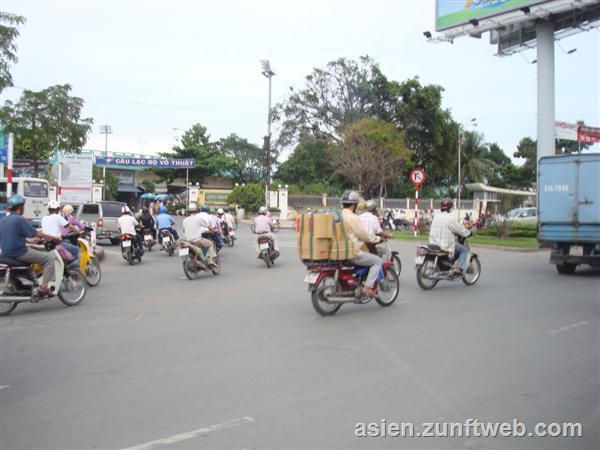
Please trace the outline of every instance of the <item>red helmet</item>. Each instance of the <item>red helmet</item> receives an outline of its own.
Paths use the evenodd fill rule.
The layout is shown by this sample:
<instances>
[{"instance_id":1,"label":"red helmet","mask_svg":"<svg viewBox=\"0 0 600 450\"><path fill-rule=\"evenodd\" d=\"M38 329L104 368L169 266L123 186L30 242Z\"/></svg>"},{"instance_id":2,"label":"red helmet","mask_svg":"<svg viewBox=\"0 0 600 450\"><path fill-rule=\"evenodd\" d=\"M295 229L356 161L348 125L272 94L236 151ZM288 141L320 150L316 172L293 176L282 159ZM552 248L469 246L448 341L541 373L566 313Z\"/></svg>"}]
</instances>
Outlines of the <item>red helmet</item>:
<instances>
[{"instance_id":1,"label":"red helmet","mask_svg":"<svg viewBox=\"0 0 600 450\"><path fill-rule=\"evenodd\" d=\"M453 207L453 203L451 199L443 199L441 202L441 211L450 211Z\"/></svg>"}]
</instances>

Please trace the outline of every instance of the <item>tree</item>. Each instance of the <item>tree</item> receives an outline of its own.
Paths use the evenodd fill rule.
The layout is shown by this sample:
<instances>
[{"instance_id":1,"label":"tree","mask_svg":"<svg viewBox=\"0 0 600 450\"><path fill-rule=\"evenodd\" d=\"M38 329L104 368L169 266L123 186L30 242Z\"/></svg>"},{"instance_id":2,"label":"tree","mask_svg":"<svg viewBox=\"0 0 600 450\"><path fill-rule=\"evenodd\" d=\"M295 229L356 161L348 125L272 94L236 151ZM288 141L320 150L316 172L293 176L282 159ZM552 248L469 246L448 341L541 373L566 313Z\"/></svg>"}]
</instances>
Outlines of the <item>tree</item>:
<instances>
[{"instance_id":1,"label":"tree","mask_svg":"<svg viewBox=\"0 0 600 450\"><path fill-rule=\"evenodd\" d=\"M249 143L247 139L243 139L232 133L229 137L219 140L218 147L222 154L230 158L229 171L236 182L243 183L257 182L263 179L264 175L264 151L259 147L254 144ZM273 159L272 163L276 162Z\"/></svg>"},{"instance_id":2,"label":"tree","mask_svg":"<svg viewBox=\"0 0 600 450\"><path fill-rule=\"evenodd\" d=\"M264 192L261 185L258 183L251 183L249 184L236 186L232 192L227 196L227 204L235 204L243 208L247 211L256 212L264 203Z\"/></svg>"},{"instance_id":3,"label":"tree","mask_svg":"<svg viewBox=\"0 0 600 450\"><path fill-rule=\"evenodd\" d=\"M529 137L525 137L520 140L517 146L517 151L512 155L516 158L525 159L523 166L522 164L523 175L529 180L531 184L535 182L537 171L537 142Z\"/></svg>"},{"instance_id":4,"label":"tree","mask_svg":"<svg viewBox=\"0 0 600 450\"><path fill-rule=\"evenodd\" d=\"M5 105L0 111L0 119L4 124L6 131L15 133L15 155L19 158L33 159L34 167L34 176L38 177L38 160L47 159L54 150L63 150L73 152L79 152L86 142L93 120L89 118L81 119L81 112L85 100L70 95L71 88L69 84L52 86L41 91L37 92L25 90L18 102L14 104L10 101L6 101Z\"/></svg>"},{"instance_id":5,"label":"tree","mask_svg":"<svg viewBox=\"0 0 600 450\"><path fill-rule=\"evenodd\" d=\"M327 146L326 140L308 135L304 135L287 160L280 165L275 175L275 179L279 179L288 184L297 184L303 186L314 183L321 182L328 182L334 173L334 169L324 157Z\"/></svg>"},{"instance_id":6,"label":"tree","mask_svg":"<svg viewBox=\"0 0 600 450\"><path fill-rule=\"evenodd\" d=\"M197 182L202 184L205 177L221 175L231 168L231 160L220 151L216 143L210 142L210 137L205 126L197 123L184 133L180 140L180 145L174 146L172 152L160 154L162 156L172 158L177 158L192 159L196 160L196 167L193 169L189 169L189 181L193 183ZM171 183L175 178L177 173L175 169L161 169L154 171L160 176L161 180L165 180Z\"/></svg>"},{"instance_id":7,"label":"tree","mask_svg":"<svg viewBox=\"0 0 600 450\"><path fill-rule=\"evenodd\" d=\"M146 179L141 183L146 193L154 193L156 188L156 187L155 183L152 180Z\"/></svg>"},{"instance_id":8,"label":"tree","mask_svg":"<svg viewBox=\"0 0 600 450\"><path fill-rule=\"evenodd\" d=\"M104 187L106 200L116 200L118 195L118 186L119 184L117 176L113 172L106 171L105 185ZM93 166L93 179L98 180L103 179L103 169L97 166Z\"/></svg>"},{"instance_id":9,"label":"tree","mask_svg":"<svg viewBox=\"0 0 600 450\"><path fill-rule=\"evenodd\" d=\"M483 142L483 134L468 131L464 133L464 143L461 148L461 183L465 181L473 183L485 182L489 175L492 174L494 169L500 167L490 157L489 145Z\"/></svg>"},{"instance_id":10,"label":"tree","mask_svg":"<svg viewBox=\"0 0 600 450\"><path fill-rule=\"evenodd\" d=\"M26 23L24 17L0 11L0 93L7 87L13 86L13 82L11 74L9 70L10 64L18 61L16 54L16 46L14 42L20 33L17 26Z\"/></svg>"},{"instance_id":11,"label":"tree","mask_svg":"<svg viewBox=\"0 0 600 450\"><path fill-rule=\"evenodd\" d=\"M404 143L404 133L398 130L393 124L373 119L363 119L355 123L347 126L342 132L342 143L329 147L328 154L328 159L337 172L344 175L354 182L366 196L381 196L385 185L396 177L401 171L404 161L409 160L411 155Z\"/></svg>"}]
</instances>

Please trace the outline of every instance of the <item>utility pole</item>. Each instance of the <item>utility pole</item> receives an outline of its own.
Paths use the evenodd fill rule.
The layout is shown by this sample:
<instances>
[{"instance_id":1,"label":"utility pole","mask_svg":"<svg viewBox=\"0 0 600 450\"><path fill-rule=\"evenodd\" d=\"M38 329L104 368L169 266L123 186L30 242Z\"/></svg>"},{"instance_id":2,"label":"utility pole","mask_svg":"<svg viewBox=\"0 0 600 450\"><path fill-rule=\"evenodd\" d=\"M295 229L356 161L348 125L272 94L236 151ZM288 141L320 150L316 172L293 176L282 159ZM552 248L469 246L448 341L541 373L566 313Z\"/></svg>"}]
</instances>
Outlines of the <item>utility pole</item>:
<instances>
[{"instance_id":1,"label":"utility pole","mask_svg":"<svg viewBox=\"0 0 600 450\"><path fill-rule=\"evenodd\" d=\"M461 147L464 142L464 133L461 128L459 128L458 147L458 180L457 201L458 219L460 222L461 214L461 186L462 182L461 173Z\"/></svg>"},{"instance_id":2,"label":"utility pole","mask_svg":"<svg viewBox=\"0 0 600 450\"><path fill-rule=\"evenodd\" d=\"M105 143L104 156L106 159L107 155L107 142L108 134L112 134L111 126L109 125L101 125L100 128L100 132L101 134L105 134ZM106 161L103 167L103 191L102 200L106 200Z\"/></svg>"},{"instance_id":3,"label":"utility pole","mask_svg":"<svg viewBox=\"0 0 600 450\"><path fill-rule=\"evenodd\" d=\"M268 78L268 123L267 136L265 136L263 145L265 153L265 204L268 209L269 205L270 166L271 151L271 136L272 114L272 107L271 103L272 97L272 78L276 73L271 69L269 60L261 60L262 69L262 75Z\"/></svg>"}]
</instances>

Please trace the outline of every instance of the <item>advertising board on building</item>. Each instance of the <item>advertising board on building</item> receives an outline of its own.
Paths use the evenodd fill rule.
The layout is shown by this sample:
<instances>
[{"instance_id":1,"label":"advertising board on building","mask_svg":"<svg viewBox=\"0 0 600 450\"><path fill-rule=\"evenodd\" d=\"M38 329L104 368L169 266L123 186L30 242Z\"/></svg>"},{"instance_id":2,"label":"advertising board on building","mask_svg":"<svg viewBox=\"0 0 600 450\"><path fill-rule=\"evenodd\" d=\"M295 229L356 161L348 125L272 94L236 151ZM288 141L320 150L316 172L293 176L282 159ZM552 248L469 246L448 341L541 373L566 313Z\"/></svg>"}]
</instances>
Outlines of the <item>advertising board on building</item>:
<instances>
[{"instance_id":1,"label":"advertising board on building","mask_svg":"<svg viewBox=\"0 0 600 450\"><path fill-rule=\"evenodd\" d=\"M93 158L91 154L73 154L60 152L59 157L59 161L62 165L61 202L66 203L82 203L91 201L92 195L92 172Z\"/></svg>"},{"instance_id":2,"label":"advertising board on building","mask_svg":"<svg viewBox=\"0 0 600 450\"><path fill-rule=\"evenodd\" d=\"M494 16L518 9L529 7L533 5L547 2L548 0L436 0L436 30L441 31L466 24L473 19L478 20Z\"/></svg>"},{"instance_id":3,"label":"advertising board on building","mask_svg":"<svg viewBox=\"0 0 600 450\"><path fill-rule=\"evenodd\" d=\"M101 167L118 168L125 168L134 170L155 169L192 169L196 167L196 161L193 159L156 158L115 157L97 156L95 162L96 165Z\"/></svg>"}]
</instances>

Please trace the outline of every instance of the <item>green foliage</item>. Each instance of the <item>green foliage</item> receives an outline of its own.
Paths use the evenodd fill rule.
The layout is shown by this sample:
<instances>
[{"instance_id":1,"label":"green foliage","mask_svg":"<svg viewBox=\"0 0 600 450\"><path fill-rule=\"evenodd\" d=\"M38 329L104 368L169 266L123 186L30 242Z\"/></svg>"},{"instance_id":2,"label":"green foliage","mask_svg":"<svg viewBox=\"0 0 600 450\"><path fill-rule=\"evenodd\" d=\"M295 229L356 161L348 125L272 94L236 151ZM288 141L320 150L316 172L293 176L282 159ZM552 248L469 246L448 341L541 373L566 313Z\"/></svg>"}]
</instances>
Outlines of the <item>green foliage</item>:
<instances>
[{"instance_id":1,"label":"green foliage","mask_svg":"<svg viewBox=\"0 0 600 450\"><path fill-rule=\"evenodd\" d=\"M264 205L264 192L262 186L257 183L251 183L249 184L236 186L226 199L227 204L236 204L247 211L252 212L258 211L259 207Z\"/></svg>"},{"instance_id":2,"label":"green foliage","mask_svg":"<svg viewBox=\"0 0 600 450\"><path fill-rule=\"evenodd\" d=\"M235 182L242 183L258 182L264 178L264 164L265 152L259 147L250 143L245 139L239 137L235 134L232 134L226 138L219 141L217 145L223 155L230 159L228 169L232 176ZM271 165L273 166L277 159L273 155Z\"/></svg>"},{"instance_id":3,"label":"green foliage","mask_svg":"<svg viewBox=\"0 0 600 450\"><path fill-rule=\"evenodd\" d=\"M461 172L462 182L473 183L485 182L489 175L493 174L493 170L499 167L490 157L490 152L488 144L483 144L483 135L476 132L465 132L465 137L464 144L461 149ZM498 158L499 154L494 156Z\"/></svg>"},{"instance_id":4,"label":"green foliage","mask_svg":"<svg viewBox=\"0 0 600 450\"><path fill-rule=\"evenodd\" d=\"M14 42L20 33L17 26L25 23L25 18L21 16L16 15L0 11L0 93L7 87L13 86L12 77L9 68L10 64L18 61L16 54L17 49Z\"/></svg>"},{"instance_id":5,"label":"green foliage","mask_svg":"<svg viewBox=\"0 0 600 450\"><path fill-rule=\"evenodd\" d=\"M535 238L537 235L537 227L535 223L512 221L503 221L484 228L478 231L477 236L495 236L503 239L510 238Z\"/></svg>"},{"instance_id":6,"label":"green foliage","mask_svg":"<svg viewBox=\"0 0 600 450\"><path fill-rule=\"evenodd\" d=\"M105 200L109 201L117 199L118 191L118 177L112 173L106 170L105 191ZM103 176L103 172L102 168L97 166L93 166L93 180L102 180Z\"/></svg>"},{"instance_id":7,"label":"green foliage","mask_svg":"<svg viewBox=\"0 0 600 450\"><path fill-rule=\"evenodd\" d=\"M38 176L38 160L48 159L51 154L57 149L74 152L79 152L87 140L87 134L90 130L93 122L91 118L81 119L80 115L84 104L84 99L70 96L71 86L67 84L53 86L38 92L24 90L22 96L16 104L6 100L4 107L0 111L0 119L3 123L6 131L15 133L15 158L33 159L34 168L34 176Z\"/></svg>"},{"instance_id":8,"label":"green foliage","mask_svg":"<svg viewBox=\"0 0 600 450\"><path fill-rule=\"evenodd\" d=\"M210 136L205 127L198 123L183 133L180 141L180 145L173 146L173 152L165 153L161 154L161 156L172 158L196 159L196 168L189 170L189 181L193 183L197 182L202 184L205 177L222 175L230 169L232 164L231 159L222 153L217 144L210 141ZM172 182L176 177L178 172L174 169L160 169L155 171L160 176L161 180Z\"/></svg>"},{"instance_id":9,"label":"green foliage","mask_svg":"<svg viewBox=\"0 0 600 450\"><path fill-rule=\"evenodd\" d=\"M151 180L145 179L141 183L146 193L154 193L155 191L156 186L154 182Z\"/></svg>"}]
</instances>

